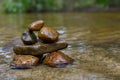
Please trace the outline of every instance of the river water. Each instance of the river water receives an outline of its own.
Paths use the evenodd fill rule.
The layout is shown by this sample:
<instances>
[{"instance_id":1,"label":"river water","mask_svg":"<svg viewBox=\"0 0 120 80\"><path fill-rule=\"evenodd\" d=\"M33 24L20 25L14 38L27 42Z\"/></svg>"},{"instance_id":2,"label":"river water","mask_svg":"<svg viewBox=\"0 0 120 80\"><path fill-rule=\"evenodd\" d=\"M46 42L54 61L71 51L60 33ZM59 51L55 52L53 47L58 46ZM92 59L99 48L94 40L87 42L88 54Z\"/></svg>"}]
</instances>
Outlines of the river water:
<instances>
[{"instance_id":1,"label":"river water","mask_svg":"<svg viewBox=\"0 0 120 80\"><path fill-rule=\"evenodd\" d=\"M90 12L86 13L82 12L83 13L53 13L23 14L1 14L0 17L0 80L120 80L120 12L96 12L92 13ZM65 54L71 57L75 60L73 64L65 68L52 68L45 65L40 65L31 69L23 70L13 70L9 68L9 65L14 56L14 54L12 51L13 46L20 42L21 33L25 30L27 30L27 26L32 22L39 19L43 19L45 22L45 26L49 26L55 28L60 34L60 39L66 40L67 41L69 45L66 49L62 50Z\"/></svg>"}]
</instances>

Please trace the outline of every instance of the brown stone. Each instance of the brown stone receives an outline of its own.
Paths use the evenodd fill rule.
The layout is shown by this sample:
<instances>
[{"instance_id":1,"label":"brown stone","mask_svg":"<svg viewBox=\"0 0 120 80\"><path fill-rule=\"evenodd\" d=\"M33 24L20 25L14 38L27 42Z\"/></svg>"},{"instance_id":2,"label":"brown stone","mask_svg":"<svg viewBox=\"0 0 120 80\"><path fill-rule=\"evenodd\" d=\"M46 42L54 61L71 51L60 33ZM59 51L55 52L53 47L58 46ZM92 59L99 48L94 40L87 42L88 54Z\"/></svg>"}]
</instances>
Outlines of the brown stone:
<instances>
[{"instance_id":1,"label":"brown stone","mask_svg":"<svg viewBox=\"0 0 120 80\"><path fill-rule=\"evenodd\" d=\"M12 69L20 69L18 68L22 69L27 68L31 68L32 66L36 66L38 64L39 60L40 59L36 57L31 55L16 55L10 66Z\"/></svg>"},{"instance_id":2,"label":"brown stone","mask_svg":"<svg viewBox=\"0 0 120 80\"><path fill-rule=\"evenodd\" d=\"M24 44L29 45L35 44L37 42L37 38L35 34L31 31L26 31L22 33L21 39Z\"/></svg>"},{"instance_id":3,"label":"brown stone","mask_svg":"<svg viewBox=\"0 0 120 80\"><path fill-rule=\"evenodd\" d=\"M33 45L20 45L22 44L18 45L17 45L13 47L13 51L17 54L28 55L39 55L51 52L59 50L66 48L68 44L66 42L58 41L60 42L46 44L39 42Z\"/></svg>"},{"instance_id":4,"label":"brown stone","mask_svg":"<svg viewBox=\"0 0 120 80\"><path fill-rule=\"evenodd\" d=\"M62 67L65 67L69 64L73 62L73 59L72 59L66 55L59 51L55 52L53 52L47 56L46 57L43 61L43 63L48 65L52 67L60 67L58 68Z\"/></svg>"},{"instance_id":5,"label":"brown stone","mask_svg":"<svg viewBox=\"0 0 120 80\"><path fill-rule=\"evenodd\" d=\"M54 29L50 27L45 27L41 28L41 29L38 33L38 37L45 42L53 42L57 41L59 36L58 32Z\"/></svg>"},{"instance_id":6,"label":"brown stone","mask_svg":"<svg viewBox=\"0 0 120 80\"><path fill-rule=\"evenodd\" d=\"M39 20L37 21L36 21L32 23L28 26L29 30L34 31L38 31L43 27L44 23L44 21L43 20Z\"/></svg>"}]
</instances>

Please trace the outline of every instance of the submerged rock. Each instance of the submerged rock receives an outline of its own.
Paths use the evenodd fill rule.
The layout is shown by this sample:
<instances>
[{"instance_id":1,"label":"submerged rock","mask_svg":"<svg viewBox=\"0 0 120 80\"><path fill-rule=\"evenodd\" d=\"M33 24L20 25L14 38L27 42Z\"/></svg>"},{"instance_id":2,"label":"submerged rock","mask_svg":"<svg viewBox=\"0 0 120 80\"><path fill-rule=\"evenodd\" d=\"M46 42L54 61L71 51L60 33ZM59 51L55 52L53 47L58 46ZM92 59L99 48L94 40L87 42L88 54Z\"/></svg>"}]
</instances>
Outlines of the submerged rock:
<instances>
[{"instance_id":1,"label":"submerged rock","mask_svg":"<svg viewBox=\"0 0 120 80\"><path fill-rule=\"evenodd\" d=\"M29 45L35 44L37 42L37 38L35 34L31 31L26 31L22 33L21 39L24 44Z\"/></svg>"},{"instance_id":2,"label":"submerged rock","mask_svg":"<svg viewBox=\"0 0 120 80\"><path fill-rule=\"evenodd\" d=\"M59 35L57 31L50 27L43 27L38 33L38 37L45 42L54 42L58 40Z\"/></svg>"},{"instance_id":3,"label":"submerged rock","mask_svg":"<svg viewBox=\"0 0 120 80\"><path fill-rule=\"evenodd\" d=\"M73 62L73 59L72 59L66 55L59 51L55 52L53 52L47 56L46 57L43 61L43 63L48 65L52 67L57 67L62 68L60 67L65 67L69 64Z\"/></svg>"},{"instance_id":4,"label":"submerged rock","mask_svg":"<svg viewBox=\"0 0 120 80\"><path fill-rule=\"evenodd\" d=\"M59 50L66 48L68 44L65 42L60 42L48 44L44 44L44 43L39 42L33 45L17 45L13 47L13 51L17 54L30 55L41 55L42 54L51 52Z\"/></svg>"},{"instance_id":5,"label":"submerged rock","mask_svg":"<svg viewBox=\"0 0 120 80\"><path fill-rule=\"evenodd\" d=\"M39 20L37 21L36 21L32 23L28 26L28 29L32 31L38 31L43 27L44 23L44 21L43 20Z\"/></svg>"},{"instance_id":6,"label":"submerged rock","mask_svg":"<svg viewBox=\"0 0 120 80\"><path fill-rule=\"evenodd\" d=\"M37 65L39 61L39 58L36 57L31 55L16 55L13 61L10 65L11 68L14 69L20 69L31 68L33 66Z\"/></svg>"}]
</instances>

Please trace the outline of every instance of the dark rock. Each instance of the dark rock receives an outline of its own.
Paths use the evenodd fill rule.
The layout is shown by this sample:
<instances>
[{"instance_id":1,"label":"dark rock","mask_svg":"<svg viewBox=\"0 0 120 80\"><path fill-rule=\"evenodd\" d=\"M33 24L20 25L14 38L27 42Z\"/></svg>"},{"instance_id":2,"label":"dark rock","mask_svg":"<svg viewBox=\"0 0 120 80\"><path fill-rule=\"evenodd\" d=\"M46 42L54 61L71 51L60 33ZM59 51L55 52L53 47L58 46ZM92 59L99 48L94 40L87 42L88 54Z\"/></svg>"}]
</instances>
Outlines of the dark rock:
<instances>
[{"instance_id":1,"label":"dark rock","mask_svg":"<svg viewBox=\"0 0 120 80\"><path fill-rule=\"evenodd\" d=\"M39 20L37 21L36 21L32 23L28 26L29 30L34 31L38 31L43 27L44 23L44 21L43 20Z\"/></svg>"},{"instance_id":2,"label":"dark rock","mask_svg":"<svg viewBox=\"0 0 120 80\"><path fill-rule=\"evenodd\" d=\"M26 31L23 33L22 34L21 40L22 40L24 44L29 45L35 44L37 42L37 38L35 34L31 31Z\"/></svg>"},{"instance_id":3,"label":"dark rock","mask_svg":"<svg viewBox=\"0 0 120 80\"><path fill-rule=\"evenodd\" d=\"M53 42L57 41L59 36L58 32L54 29L50 27L45 27L41 28L41 29L38 33L38 37L45 42Z\"/></svg>"},{"instance_id":4,"label":"dark rock","mask_svg":"<svg viewBox=\"0 0 120 80\"><path fill-rule=\"evenodd\" d=\"M48 44L44 44L44 43L39 42L33 45L17 45L13 47L13 51L17 54L30 55L38 55L45 54L46 53L55 51L60 50L66 48L68 44L64 42L60 42Z\"/></svg>"},{"instance_id":5,"label":"dark rock","mask_svg":"<svg viewBox=\"0 0 120 80\"><path fill-rule=\"evenodd\" d=\"M46 57L43 61L43 63L48 65L52 67L59 67L60 68L65 67L69 64L73 62L73 59L72 59L66 55L59 51L55 52L53 52L47 56Z\"/></svg>"},{"instance_id":6,"label":"dark rock","mask_svg":"<svg viewBox=\"0 0 120 80\"><path fill-rule=\"evenodd\" d=\"M31 68L32 66L36 66L38 64L39 60L40 59L36 57L31 55L16 55L14 59L10 65L11 68L14 69L22 69Z\"/></svg>"}]
</instances>

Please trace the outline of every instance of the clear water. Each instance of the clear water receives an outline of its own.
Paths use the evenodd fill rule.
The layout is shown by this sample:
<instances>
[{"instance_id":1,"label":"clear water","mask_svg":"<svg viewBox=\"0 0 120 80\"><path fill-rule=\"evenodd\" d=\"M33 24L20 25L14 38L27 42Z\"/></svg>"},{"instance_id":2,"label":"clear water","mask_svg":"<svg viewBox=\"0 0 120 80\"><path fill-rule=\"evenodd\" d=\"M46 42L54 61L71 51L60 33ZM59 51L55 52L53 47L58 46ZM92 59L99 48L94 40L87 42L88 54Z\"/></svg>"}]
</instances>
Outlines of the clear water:
<instances>
[{"instance_id":1,"label":"clear water","mask_svg":"<svg viewBox=\"0 0 120 80\"><path fill-rule=\"evenodd\" d=\"M24 14L1 14L0 17L0 78L4 80L39 80L41 77L41 80L53 80L51 79L60 80L120 80L120 12L101 12L99 13L54 13ZM27 30L27 26L32 22L39 19L43 19L45 22L45 26L49 26L55 28L60 34L60 39L66 40L69 44L68 48L62 50L63 52L74 59L75 61L74 63L66 68L62 69L51 68L43 65L29 70L13 70L9 69L9 64L13 57L12 50L13 46L18 43L19 43L21 34L24 30Z\"/></svg>"}]
</instances>

